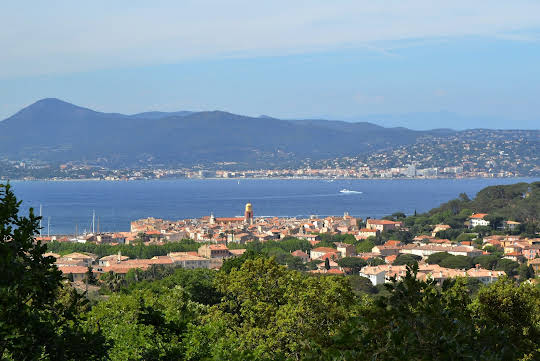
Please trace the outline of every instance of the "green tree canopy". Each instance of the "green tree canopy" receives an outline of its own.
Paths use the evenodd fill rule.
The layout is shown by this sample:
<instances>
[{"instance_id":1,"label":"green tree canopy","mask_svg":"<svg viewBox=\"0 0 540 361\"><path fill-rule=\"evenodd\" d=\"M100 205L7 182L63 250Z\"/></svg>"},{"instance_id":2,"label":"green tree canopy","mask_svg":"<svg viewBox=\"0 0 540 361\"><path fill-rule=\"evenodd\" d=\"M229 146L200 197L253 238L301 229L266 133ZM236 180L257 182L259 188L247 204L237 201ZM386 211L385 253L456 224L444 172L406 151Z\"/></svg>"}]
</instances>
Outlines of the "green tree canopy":
<instances>
[{"instance_id":1,"label":"green tree canopy","mask_svg":"<svg viewBox=\"0 0 540 361\"><path fill-rule=\"evenodd\" d=\"M290 271L271 260L259 258L245 261L239 269L234 269L228 274L220 272L218 280L218 289L225 296L220 304L213 306L208 316L204 318L202 327L192 334L187 343L196 345L187 352L191 359L196 359L196 355L218 355L223 359L298 359L309 347L310 341L325 348L331 337L346 320L356 314L354 298L350 285L344 277L326 276L314 277L295 271Z\"/></svg>"},{"instance_id":2,"label":"green tree canopy","mask_svg":"<svg viewBox=\"0 0 540 361\"><path fill-rule=\"evenodd\" d=\"M457 269L469 269L473 267L474 265L473 259L469 257L465 256L457 255L459 256L449 255L451 256L447 257L441 261L440 266L443 267Z\"/></svg>"},{"instance_id":3,"label":"green tree canopy","mask_svg":"<svg viewBox=\"0 0 540 361\"><path fill-rule=\"evenodd\" d=\"M367 265L367 261L361 258L355 257L345 257L343 258L338 260L337 262L340 267L346 268L350 269L352 274L358 274L358 273L361 269L363 267Z\"/></svg>"},{"instance_id":4,"label":"green tree canopy","mask_svg":"<svg viewBox=\"0 0 540 361\"><path fill-rule=\"evenodd\" d=\"M148 290L137 290L129 294L115 294L106 301L102 301L91 310L88 315L87 328L91 330L102 330L105 337L112 346L108 354L109 360L175 360L182 359L184 354L183 338L191 324L205 308L191 301L187 293L178 285L172 288L160 289L159 294Z\"/></svg>"},{"instance_id":5,"label":"green tree canopy","mask_svg":"<svg viewBox=\"0 0 540 361\"><path fill-rule=\"evenodd\" d=\"M416 264L421 258L420 256L409 254L401 254L396 257L396 258L392 264L395 265L409 265Z\"/></svg>"},{"instance_id":6,"label":"green tree canopy","mask_svg":"<svg viewBox=\"0 0 540 361\"><path fill-rule=\"evenodd\" d=\"M103 355L105 348L99 333L86 333L81 330L78 311L83 302L79 296L66 290L69 286L62 287L63 276L54 264L54 257L43 257L46 247L34 239L39 230L39 219L30 208L28 217L19 216L19 207L21 203L16 198L9 184L5 185L0 184L0 275L0 358L10 360L65 359L98 359Z\"/></svg>"},{"instance_id":7,"label":"green tree canopy","mask_svg":"<svg viewBox=\"0 0 540 361\"><path fill-rule=\"evenodd\" d=\"M442 261L450 256L452 256L447 252L436 252L438 253L431 254L431 255L427 257L426 261L430 264L440 264Z\"/></svg>"}]
</instances>

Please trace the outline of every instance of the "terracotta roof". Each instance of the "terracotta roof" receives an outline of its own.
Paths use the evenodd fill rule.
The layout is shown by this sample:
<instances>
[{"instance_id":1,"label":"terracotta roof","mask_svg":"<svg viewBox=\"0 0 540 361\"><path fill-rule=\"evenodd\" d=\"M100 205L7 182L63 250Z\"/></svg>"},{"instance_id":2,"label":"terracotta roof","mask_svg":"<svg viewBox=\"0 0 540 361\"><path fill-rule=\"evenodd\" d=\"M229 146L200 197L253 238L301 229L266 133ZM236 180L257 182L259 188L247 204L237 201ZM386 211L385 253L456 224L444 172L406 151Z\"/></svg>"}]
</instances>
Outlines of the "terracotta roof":
<instances>
[{"instance_id":1,"label":"terracotta roof","mask_svg":"<svg viewBox=\"0 0 540 361\"><path fill-rule=\"evenodd\" d=\"M325 260L327 258L331 260L332 259L338 258L338 255L340 255L340 253L336 251L332 252L329 252L320 257L321 260Z\"/></svg>"},{"instance_id":2,"label":"terracotta roof","mask_svg":"<svg viewBox=\"0 0 540 361\"><path fill-rule=\"evenodd\" d=\"M397 257L397 255L392 255L385 257L385 262L388 264L390 264L394 262Z\"/></svg>"},{"instance_id":3,"label":"terracotta roof","mask_svg":"<svg viewBox=\"0 0 540 361\"><path fill-rule=\"evenodd\" d=\"M244 218L242 217L223 217L221 218L215 218L217 222L243 222L244 220Z\"/></svg>"},{"instance_id":4,"label":"terracotta roof","mask_svg":"<svg viewBox=\"0 0 540 361\"><path fill-rule=\"evenodd\" d=\"M214 250L228 250L228 247L226 245L222 244L211 244L210 246L209 244L209 249Z\"/></svg>"},{"instance_id":5,"label":"terracotta roof","mask_svg":"<svg viewBox=\"0 0 540 361\"><path fill-rule=\"evenodd\" d=\"M328 269L326 273L333 274L344 274L344 272L338 269L330 269L329 271Z\"/></svg>"},{"instance_id":6,"label":"terracotta roof","mask_svg":"<svg viewBox=\"0 0 540 361\"><path fill-rule=\"evenodd\" d=\"M308 258L309 256L304 252L300 250L297 250L291 253L292 255L297 257Z\"/></svg>"},{"instance_id":7,"label":"terracotta roof","mask_svg":"<svg viewBox=\"0 0 540 361\"><path fill-rule=\"evenodd\" d=\"M63 257L66 258L70 258L87 259L95 259L95 256L92 256L77 252L73 252L73 253L68 254Z\"/></svg>"},{"instance_id":8,"label":"terracotta roof","mask_svg":"<svg viewBox=\"0 0 540 361\"><path fill-rule=\"evenodd\" d=\"M368 219L367 222L368 224L385 225L397 224L401 224L401 222L397 222L388 220L384 220Z\"/></svg>"},{"instance_id":9,"label":"terracotta roof","mask_svg":"<svg viewBox=\"0 0 540 361\"><path fill-rule=\"evenodd\" d=\"M77 274L85 273L88 271L88 267L80 266L59 266L58 269L64 274L70 274L68 273Z\"/></svg>"},{"instance_id":10,"label":"terracotta roof","mask_svg":"<svg viewBox=\"0 0 540 361\"><path fill-rule=\"evenodd\" d=\"M311 252L317 252L321 253L322 252L326 253L331 252L337 252L337 250L333 248L327 247L319 247L312 249Z\"/></svg>"},{"instance_id":11,"label":"terracotta roof","mask_svg":"<svg viewBox=\"0 0 540 361\"><path fill-rule=\"evenodd\" d=\"M231 249L233 250L229 250L229 251L231 254L239 256L240 255L244 254L246 251L246 249Z\"/></svg>"},{"instance_id":12,"label":"terracotta roof","mask_svg":"<svg viewBox=\"0 0 540 361\"><path fill-rule=\"evenodd\" d=\"M477 213L472 215L468 218L475 219L482 219L489 214Z\"/></svg>"}]
</instances>

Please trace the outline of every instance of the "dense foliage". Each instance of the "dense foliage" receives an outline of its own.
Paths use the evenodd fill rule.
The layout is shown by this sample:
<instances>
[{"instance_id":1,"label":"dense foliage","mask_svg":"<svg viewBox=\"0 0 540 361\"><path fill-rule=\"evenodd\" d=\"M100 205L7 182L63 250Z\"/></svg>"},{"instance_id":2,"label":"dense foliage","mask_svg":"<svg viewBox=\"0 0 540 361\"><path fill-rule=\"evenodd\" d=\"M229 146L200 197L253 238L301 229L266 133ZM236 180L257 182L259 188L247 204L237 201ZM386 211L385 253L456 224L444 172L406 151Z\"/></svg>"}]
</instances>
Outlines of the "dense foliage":
<instances>
[{"instance_id":1,"label":"dense foliage","mask_svg":"<svg viewBox=\"0 0 540 361\"><path fill-rule=\"evenodd\" d=\"M165 255L171 252L177 252L196 251L202 244L189 239L185 239L178 242L171 242L160 245L146 245L141 242L130 245L113 245L90 243L62 242L53 241L47 244L47 251L57 253L63 255L74 252L86 252L94 254L100 257L116 254L120 251L122 255L128 256L133 259L142 258L151 258L155 256L160 256Z\"/></svg>"},{"instance_id":2,"label":"dense foliage","mask_svg":"<svg viewBox=\"0 0 540 361\"><path fill-rule=\"evenodd\" d=\"M367 359L372 360L516 360L532 360L540 357L540 347L537 341L540 337L540 291L526 282L517 287L510 279L501 279L497 282L480 290L475 298L471 298L463 279L445 282L442 287L438 287L434 281L418 281L415 276L416 268L412 267L402 281L386 285L390 295L363 303L359 316L349 321L348 327L344 327L329 348L322 348L312 355L312 359L345 360Z\"/></svg>"},{"instance_id":3,"label":"dense foliage","mask_svg":"<svg viewBox=\"0 0 540 361\"><path fill-rule=\"evenodd\" d=\"M416 278L418 258L412 255L399 255L394 263L408 265L407 274L402 280L374 288L365 277L316 274L297 271L301 267L312 267L290 259L290 252L297 249L309 250L310 242L292 238L277 242L252 243L242 256L227 260L219 271L202 269L192 270L154 265L147 270L130 270L125 277L114 273L103 274L96 282L103 290L92 305L64 281L50 258L42 257L46 247L35 241L39 219L31 210L28 218L18 216L18 203L9 187L2 186L0 196L0 270L4 277L0 278L0 356L7 360L352 360L533 360L540 359L540 289L531 283L505 277L488 286L466 279L449 280L440 285L429 279L422 282ZM488 269L503 269L523 281L533 276L531 268L493 254L470 258L437 252L428 258L428 262L458 268L477 263ZM380 258L364 260L347 257L338 262L353 274L363 265L384 262ZM60 252L87 251L100 255L115 254L118 250L102 244L93 248L55 249ZM144 245L121 246L136 253ZM190 241L182 241L170 247L190 247ZM322 242L333 245L336 240L329 237ZM169 249L157 248L153 252L168 253ZM344 237L338 241L357 243Z\"/></svg>"},{"instance_id":4,"label":"dense foliage","mask_svg":"<svg viewBox=\"0 0 540 361\"><path fill-rule=\"evenodd\" d=\"M39 219L30 208L28 217L19 216L19 204L9 185L0 185L0 275L0 350L1 360L73 360L86 359L91 360L101 358L105 351L105 346L98 330L90 332L84 331L81 326L81 321L87 308L87 301L62 284L62 276L54 264L54 257L43 257L46 247L33 239L39 228Z\"/></svg>"}]
</instances>

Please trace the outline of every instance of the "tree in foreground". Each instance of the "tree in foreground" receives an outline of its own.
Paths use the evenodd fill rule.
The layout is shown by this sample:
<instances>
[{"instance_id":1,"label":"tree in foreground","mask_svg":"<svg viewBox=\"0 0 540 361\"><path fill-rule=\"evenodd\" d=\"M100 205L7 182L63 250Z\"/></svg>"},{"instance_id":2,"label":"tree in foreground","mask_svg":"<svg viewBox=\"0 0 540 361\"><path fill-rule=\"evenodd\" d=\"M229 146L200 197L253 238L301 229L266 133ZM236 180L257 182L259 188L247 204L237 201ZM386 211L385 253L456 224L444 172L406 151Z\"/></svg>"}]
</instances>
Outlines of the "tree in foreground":
<instances>
[{"instance_id":1,"label":"tree in foreground","mask_svg":"<svg viewBox=\"0 0 540 361\"><path fill-rule=\"evenodd\" d=\"M342 328L329 347L316 350L308 359L315 360L499 360L537 360L540 356L538 341L540 337L540 291L530 284L524 283L519 286L509 279L504 278L489 286L482 288L474 299L470 298L465 279L450 280L439 286L432 280L421 281L416 278L417 266L413 265L402 280L387 284L389 295L365 302L358 316Z\"/></svg>"},{"instance_id":2,"label":"tree in foreground","mask_svg":"<svg viewBox=\"0 0 540 361\"><path fill-rule=\"evenodd\" d=\"M100 333L86 333L81 330L78 313L85 305L81 297L62 284L63 276L54 264L54 258L43 256L46 247L34 239L39 230L39 217L30 209L28 217L19 216L20 203L16 198L9 184L5 185L0 184L0 275L0 350L0 358L8 360L53 360L99 359L105 353Z\"/></svg>"},{"instance_id":3,"label":"tree in foreground","mask_svg":"<svg viewBox=\"0 0 540 361\"><path fill-rule=\"evenodd\" d=\"M118 293L111 296L108 300L100 302L90 311L86 325L87 329L96 331L101 329L107 340L112 346L106 358L114 361L135 360L184 360L184 346L182 341L189 325L197 318L204 306L191 301L187 292L181 286L175 286L171 288L164 288L156 291L151 289L135 290L129 294Z\"/></svg>"},{"instance_id":4,"label":"tree in foreground","mask_svg":"<svg viewBox=\"0 0 540 361\"><path fill-rule=\"evenodd\" d=\"M316 346L326 348L331 338L348 319L356 314L355 297L346 278L333 276L310 276L300 272L288 270L271 259L258 258L244 262L240 268L232 270L229 274L220 273L216 283L219 291L224 295L220 303L211 307L208 315L204 316L200 326L192 328L186 339L186 360L212 359L243 360L278 360L301 359L306 352Z\"/></svg>"}]
</instances>

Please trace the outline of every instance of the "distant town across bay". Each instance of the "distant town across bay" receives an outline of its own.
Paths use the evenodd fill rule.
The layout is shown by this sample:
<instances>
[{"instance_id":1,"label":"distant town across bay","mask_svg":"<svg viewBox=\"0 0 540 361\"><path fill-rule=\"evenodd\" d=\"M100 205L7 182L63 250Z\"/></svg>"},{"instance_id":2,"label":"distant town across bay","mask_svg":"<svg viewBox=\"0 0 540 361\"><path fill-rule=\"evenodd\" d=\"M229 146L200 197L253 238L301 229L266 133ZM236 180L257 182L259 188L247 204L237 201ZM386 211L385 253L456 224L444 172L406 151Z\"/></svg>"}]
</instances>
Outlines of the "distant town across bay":
<instances>
[{"instance_id":1,"label":"distant town across bay","mask_svg":"<svg viewBox=\"0 0 540 361\"><path fill-rule=\"evenodd\" d=\"M257 216L298 217L342 215L347 211L351 216L377 218L399 211L409 214L426 211L464 192L472 197L482 188L492 185L539 181L538 178L478 178L474 179L403 179L381 180L357 179L316 180L312 179L220 179L138 180L130 182L86 181L12 181L13 188L18 198L24 200L21 209L25 211L32 206L37 214L41 205L43 218L42 225L44 234L70 234L91 232L93 213L103 232L129 231L132 220L151 217L173 220L204 217L213 214L217 217L231 217L243 215L245 203L252 203ZM345 189L353 192L340 192Z\"/></svg>"}]
</instances>

